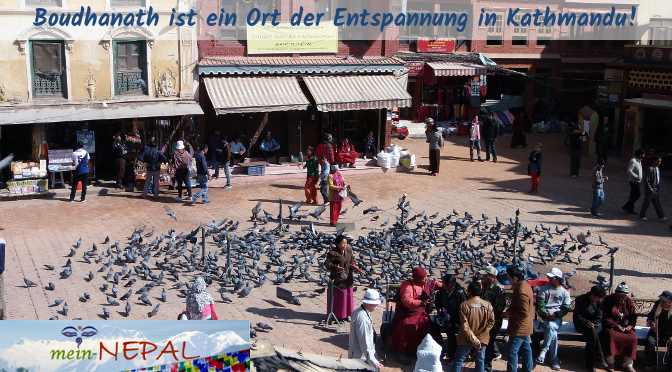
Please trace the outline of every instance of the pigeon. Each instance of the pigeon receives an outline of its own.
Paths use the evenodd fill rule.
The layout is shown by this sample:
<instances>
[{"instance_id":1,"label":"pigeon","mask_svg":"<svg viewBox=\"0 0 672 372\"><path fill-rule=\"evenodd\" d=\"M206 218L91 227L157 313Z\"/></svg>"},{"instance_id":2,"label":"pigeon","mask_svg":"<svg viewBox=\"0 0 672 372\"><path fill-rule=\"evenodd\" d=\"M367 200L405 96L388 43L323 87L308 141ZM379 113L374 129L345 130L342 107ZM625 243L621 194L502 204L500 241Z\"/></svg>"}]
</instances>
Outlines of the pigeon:
<instances>
[{"instance_id":1,"label":"pigeon","mask_svg":"<svg viewBox=\"0 0 672 372\"><path fill-rule=\"evenodd\" d=\"M48 319L50 320L59 320L58 316L54 316L50 318Z\"/></svg>"},{"instance_id":2,"label":"pigeon","mask_svg":"<svg viewBox=\"0 0 672 372\"><path fill-rule=\"evenodd\" d=\"M366 214L376 212L380 210L378 208L374 206L375 207L371 207L363 211L363 214Z\"/></svg>"},{"instance_id":3,"label":"pigeon","mask_svg":"<svg viewBox=\"0 0 672 372\"><path fill-rule=\"evenodd\" d=\"M104 317L106 320L109 319L110 315L109 310L107 308L103 308L103 311Z\"/></svg>"},{"instance_id":4,"label":"pigeon","mask_svg":"<svg viewBox=\"0 0 672 372\"><path fill-rule=\"evenodd\" d=\"M126 315L127 318L130 315L131 307L129 302L128 301L125 307Z\"/></svg>"},{"instance_id":5,"label":"pigeon","mask_svg":"<svg viewBox=\"0 0 672 372\"><path fill-rule=\"evenodd\" d=\"M232 301L225 293L221 292L220 293L220 294L222 301L227 302L232 302Z\"/></svg>"},{"instance_id":6,"label":"pigeon","mask_svg":"<svg viewBox=\"0 0 672 372\"><path fill-rule=\"evenodd\" d=\"M292 296L291 299L291 303L296 305L301 306L301 302L300 301L296 296Z\"/></svg>"},{"instance_id":7,"label":"pigeon","mask_svg":"<svg viewBox=\"0 0 672 372\"><path fill-rule=\"evenodd\" d=\"M67 304L67 302L65 302L62 309L62 312L64 316L68 316L67 315L69 308Z\"/></svg>"},{"instance_id":8,"label":"pigeon","mask_svg":"<svg viewBox=\"0 0 672 372\"><path fill-rule=\"evenodd\" d=\"M164 206L165 210L167 211L169 216L174 219L177 220L177 218L175 214L173 212L168 206Z\"/></svg>"},{"instance_id":9,"label":"pigeon","mask_svg":"<svg viewBox=\"0 0 672 372\"><path fill-rule=\"evenodd\" d=\"M52 265L43 265L49 270L53 270L56 268Z\"/></svg>"},{"instance_id":10,"label":"pigeon","mask_svg":"<svg viewBox=\"0 0 672 372\"><path fill-rule=\"evenodd\" d=\"M340 212L340 215L345 215L347 213L348 209L349 208L346 208Z\"/></svg>"},{"instance_id":11,"label":"pigeon","mask_svg":"<svg viewBox=\"0 0 672 372\"><path fill-rule=\"evenodd\" d=\"M24 278L23 277L24 284L25 282L26 287L37 286L37 284L28 279Z\"/></svg>"},{"instance_id":12,"label":"pigeon","mask_svg":"<svg viewBox=\"0 0 672 372\"><path fill-rule=\"evenodd\" d=\"M150 318L157 314L160 306L160 304L157 304L150 313L149 311L148 313L148 317L150 317Z\"/></svg>"},{"instance_id":13,"label":"pigeon","mask_svg":"<svg viewBox=\"0 0 672 372\"><path fill-rule=\"evenodd\" d=\"M134 291L130 290L119 299L122 300L126 300L131 297L131 295L134 293L132 292Z\"/></svg>"},{"instance_id":14,"label":"pigeon","mask_svg":"<svg viewBox=\"0 0 672 372\"><path fill-rule=\"evenodd\" d=\"M78 249L81 245L82 243L81 236L76 243L77 244L73 245L73 247Z\"/></svg>"},{"instance_id":15,"label":"pigeon","mask_svg":"<svg viewBox=\"0 0 672 372\"><path fill-rule=\"evenodd\" d=\"M603 255L602 254L598 254L590 258L590 261L595 261L603 257Z\"/></svg>"},{"instance_id":16,"label":"pigeon","mask_svg":"<svg viewBox=\"0 0 672 372\"><path fill-rule=\"evenodd\" d=\"M356 207L363 202L363 201L358 198L350 189L348 192L348 197L350 198L354 205L353 207Z\"/></svg>"},{"instance_id":17,"label":"pigeon","mask_svg":"<svg viewBox=\"0 0 672 372\"><path fill-rule=\"evenodd\" d=\"M262 330L268 331L269 330L273 330L273 328L267 324L262 322L258 322L260 323L256 323L257 327Z\"/></svg>"},{"instance_id":18,"label":"pigeon","mask_svg":"<svg viewBox=\"0 0 672 372\"><path fill-rule=\"evenodd\" d=\"M250 328L250 338L257 338L257 334L255 329L251 327Z\"/></svg>"},{"instance_id":19,"label":"pigeon","mask_svg":"<svg viewBox=\"0 0 672 372\"><path fill-rule=\"evenodd\" d=\"M248 282L245 288L239 293L239 297L247 297L250 293L252 288Z\"/></svg>"},{"instance_id":20,"label":"pigeon","mask_svg":"<svg viewBox=\"0 0 672 372\"><path fill-rule=\"evenodd\" d=\"M311 216L315 218L315 219L322 220L321 215L326 209L326 206L323 204L317 207L314 212L308 214Z\"/></svg>"},{"instance_id":21,"label":"pigeon","mask_svg":"<svg viewBox=\"0 0 672 372\"><path fill-rule=\"evenodd\" d=\"M87 300L91 300L91 298L90 294L89 294L85 292L83 297Z\"/></svg>"},{"instance_id":22,"label":"pigeon","mask_svg":"<svg viewBox=\"0 0 672 372\"><path fill-rule=\"evenodd\" d=\"M107 302L111 305L118 306L119 304L114 298L107 296L106 298Z\"/></svg>"},{"instance_id":23,"label":"pigeon","mask_svg":"<svg viewBox=\"0 0 672 372\"><path fill-rule=\"evenodd\" d=\"M167 293L164 287L162 291L161 298L162 302L164 302L164 304L167 300Z\"/></svg>"},{"instance_id":24,"label":"pigeon","mask_svg":"<svg viewBox=\"0 0 672 372\"><path fill-rule=\"evenodd\" d=\"M49 290L54 291L55 289L55 285L51 282L49 282L47 288Z\"/></svg>"},{"instance_id":25,"label":"pigeon","mask_svg":"<svg viewBox=\"0 0 672 372\"><path fill-rule=\"evenodd\" d=\"M75 249L71 248L70 251L70 253L66 256L69 257L73 257L77 254L76 253Z\"/></svg>"}]
</instances>

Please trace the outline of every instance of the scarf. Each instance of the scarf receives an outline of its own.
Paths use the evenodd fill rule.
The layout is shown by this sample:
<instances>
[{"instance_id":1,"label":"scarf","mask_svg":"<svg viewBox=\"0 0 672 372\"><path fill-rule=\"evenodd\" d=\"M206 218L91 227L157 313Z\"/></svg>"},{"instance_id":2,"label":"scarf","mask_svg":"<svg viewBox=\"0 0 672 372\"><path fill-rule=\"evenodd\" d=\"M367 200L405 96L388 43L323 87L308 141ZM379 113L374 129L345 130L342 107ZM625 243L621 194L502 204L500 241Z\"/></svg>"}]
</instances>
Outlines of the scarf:
<instances>
[{"instance_id":1,"label":"scarf","mask_svg":"<svg viewBox=\"0 0 672 372\"><path fill-rule=\"evenodd\" d=\"M336 172L332 174L334 185L338 187L342 187L345 186L342 176L337 170ZM335 201L342 201L343 199L340 195L340 191L334 191L333 193L333 197Z\"/></svg>"},{"instance_id":2,"label":"scarf","mask_svg":"<svg viewBox=\"0 0 672 372\"><path fill-rule=\"evenodd\" d=\"M667 308L663 309L663 307L661 303L659 302L655 312L654 319L654 320L658 318L663 310L667 310L668 312L668 319L672 317L672 305Z\"/></svg>"},{"instance_id":3,"label":"scarf","mask_svg":"<svg viewBox=\"0 0 672 372\"><path fill-rule=\"evenodd\" d=\"M214 304L214 300L206 291L206 285L204 279L201 277L197 277L194 282L191 294L187 297L186 305L187 317L191 320L201 320L206 305Z\"/></svg>"}]
</instances>

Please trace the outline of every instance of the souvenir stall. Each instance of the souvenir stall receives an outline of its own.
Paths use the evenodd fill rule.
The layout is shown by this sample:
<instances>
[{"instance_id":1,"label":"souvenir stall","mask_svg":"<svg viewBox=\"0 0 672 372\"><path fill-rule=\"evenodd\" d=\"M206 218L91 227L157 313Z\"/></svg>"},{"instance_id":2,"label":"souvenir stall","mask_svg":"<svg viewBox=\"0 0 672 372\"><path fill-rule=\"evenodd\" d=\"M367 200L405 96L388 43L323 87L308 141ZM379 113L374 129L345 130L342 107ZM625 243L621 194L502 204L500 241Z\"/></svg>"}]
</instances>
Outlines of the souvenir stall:
<instances>
[{"instance_id":1,"label":"souvenir stall","mask_svg":"<svg viewBox=\"0 0 672 372\"><path fill-rule=\"evenodd\" d=\"M4 136L0 135L2 147L2 157L13 154L15 160L0 178L4 188L0 189L0 200L9 200L13 197L24 196L46 196L48 189L48 178L46 154L47 146L45 140L44 124L16 124L18 125L5 126Z\"/></svg>"}]
</instances>

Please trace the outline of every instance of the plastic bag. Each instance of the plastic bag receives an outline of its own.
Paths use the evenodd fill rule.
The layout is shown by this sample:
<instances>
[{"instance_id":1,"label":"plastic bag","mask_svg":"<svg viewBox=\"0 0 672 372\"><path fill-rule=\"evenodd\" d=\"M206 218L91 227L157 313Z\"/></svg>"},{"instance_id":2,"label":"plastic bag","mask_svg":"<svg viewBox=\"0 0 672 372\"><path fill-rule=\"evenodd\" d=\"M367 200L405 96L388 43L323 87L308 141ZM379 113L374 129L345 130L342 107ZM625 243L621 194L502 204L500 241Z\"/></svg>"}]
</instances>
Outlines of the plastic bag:
<instances>
[{"instance_id":1,"label":"plastic bag","mask_svg":"<svg viewBox=\"0 0 672 372\"><path fill-rule=\"evenodd\" d=\"M441 346L428 334L423 340L417 350L417 361L415 367L414 372L443 372L441 361Z\"/></svg>"},{"instance_id":2,"label":"plastic bag","mask_svg":"<svg viewBox=\"0 0 672 372\"><path fill-rule=\"evenodd\" d=\"M344 199L346 198L348 194L347 192L347 188L344 188L339 191L340 198Z\"/></svg>"},{"instance_id":3,"label":"plastic bag","mask_svg":"<svg viewBox=\"0 0 672 372\"><path fill-rule=\"evenodd\" d=\"M191 178L195 178L197 175L197 169L195 165L193 164L192 163L189 167L189 177Z\"/></svg>"}]
</instances>

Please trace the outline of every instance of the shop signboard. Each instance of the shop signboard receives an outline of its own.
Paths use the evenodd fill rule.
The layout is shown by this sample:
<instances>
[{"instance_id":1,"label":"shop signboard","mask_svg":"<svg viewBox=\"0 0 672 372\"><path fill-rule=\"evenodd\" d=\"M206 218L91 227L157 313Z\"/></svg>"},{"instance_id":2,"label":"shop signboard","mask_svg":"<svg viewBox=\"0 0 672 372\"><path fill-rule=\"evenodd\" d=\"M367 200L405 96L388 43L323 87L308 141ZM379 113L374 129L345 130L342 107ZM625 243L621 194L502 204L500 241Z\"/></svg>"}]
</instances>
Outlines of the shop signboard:
<instances>
[{"instance_id":1,"label":"shop signboard","mask_svg":"<svg viewBox=\"0 0 672 372\"><path fill-rule=\"evenodd\" d=\"M450 53L455 51L456 41L455 39L441 38L437 39L423 38L419 38L417 44L417 52L436 53Z\"/></svg>"},{"instance_id":2,"label":"shop signboard","mask_svg":"<svg viewBox=\"0 0 672 372\"><path fill-rule=\"evenodd\" d=\"M338 53L338 27L329 22L324 22L317 26L293 26L287 23L281 23L277 26L267 25L263 26L259 25L251 26L247 26L247 42L248 54L273 54L296 53Z\"/></svg>"},{"instance_id":3,"label":"shop signboard","mask_svg":"<svg viewBox=\"0 0 672 372\"><path fill-rule=\"evenodd\" d=\"M78 131L76 132L77 142L82 141L84 144L84 148L88 153L93 154L95 153L95 139L94 132L92 131Z\"/></svg>"},{"instance_id":4,"label":"shop signboard","mask_svg":"<svg viewBox=\"0 0 672 372\"><path fill-rule=\"evenodd\" d=\"M425 62L423 61L409 61L411 62L406 62L404 67L409 70L408 76L418 76L422 74L424 68Z\"/></svg>"}]
</instances>

